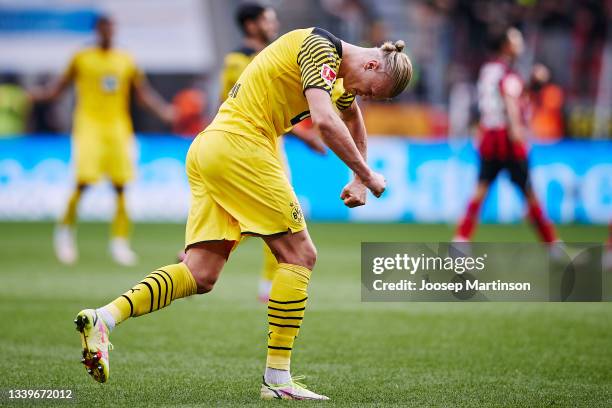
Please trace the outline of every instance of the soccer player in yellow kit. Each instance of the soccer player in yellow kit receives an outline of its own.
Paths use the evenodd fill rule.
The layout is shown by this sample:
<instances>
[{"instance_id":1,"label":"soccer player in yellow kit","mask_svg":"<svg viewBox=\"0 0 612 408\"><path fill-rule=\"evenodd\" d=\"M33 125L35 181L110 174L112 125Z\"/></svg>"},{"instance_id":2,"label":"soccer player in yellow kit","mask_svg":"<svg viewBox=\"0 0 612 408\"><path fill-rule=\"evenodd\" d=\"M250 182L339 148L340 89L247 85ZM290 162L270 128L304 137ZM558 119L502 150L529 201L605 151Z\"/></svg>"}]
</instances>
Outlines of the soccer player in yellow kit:
<instances>
[{"instance_id":1,"label":"soccer player in yellow kit","mask_svg":"<svg viewBox=\"0 0 612 408\"><path fill-rule=\"evenodd\" d=\"M242 3L236 11L236 21L244 36L242 46L226 55L222 72L220 78L221 84L220 102L224 102L232 88L244 70L257 54L278 36L279 23L274 8L266 7L256 3ZM267 245L263 243L264 264L258 290L258 299L267 304L274 274L277 268L277 263L276 259ZM290 131L313 150L323 155L326 151L325 146L314 130L298 124ZM289 180L291 179L289 168L283 146L282 139L279 139L278 152Z\"/></svg>"},{"instance_id":2,"label":"soccer player in yellow kit","mask_svg":"<svg viewBox=\"0 0 612 408\"><path fill-rule=\"evenodd\" d=\"M88 186L97 182L105 175L109 177L116 193L116 210L111 230L110 252L116 262L123 265L133 265L138 258L130 247L128 239L130 226L125 199L125 185L133 178L133 131L129 107L132 88L140 101L164 121L171 122L173 118L173 108L167 104L153 91L129 54L113 47L113 22L109 17L101 16L96 23L97 45L81 50L74 55L67 69L57 82L45 89L32 91L31 96L34 101L51 101L60 96L71 83L75 82L77 99L72 132L73 159L75 163L76 187L70 198L65 212L56 229L54 237L55 252L60 261L67 264L76 262L78 255L75 240L74 226L76 222L78 203L84 191Z\"/></svg>"},{"instance_id":3,"label":"soccer player in yellow kit","mask_svg":"<svg viewBox=\"0 0 612 408\"><path fill-rule=\"evenodd\" d=\"M75 322L81 336L84 365L96 381L105 382L109 375L109 331L128 318L154 312L180 298L211 291L235 245L243 235L258 235L268 244L278 262L268 304L268 352L261 393L263 399L329 399L305 388L290 375L290 359L295 339L302 323L308 297L307 288L316 259L316 250L308 233L297 198L285 174L276 150L279 138L303 118L311 116L325 143L354 173L354 178L345 186L340 195L346 206L353 207L365 204L368 189L378 198L385 189L385 178L370 169L366 161L366 130L354 95L372 98L391 98L402 92L410 80L412 69L408 56L402 52L404 42L386 43L380 48L364 48L345 43L321 28L291 30L260 52L242 74L211 124L194 139L187 156L187 172L192 194L190 210L186 228L186 257L183 262L159 268L109 304L97 309L85 309L78 313ZM345 91L334 102L331 97L332 90L341 83ZM340 115L335 111L332 102L340 109Z\"/></svg>"}]
</instances>

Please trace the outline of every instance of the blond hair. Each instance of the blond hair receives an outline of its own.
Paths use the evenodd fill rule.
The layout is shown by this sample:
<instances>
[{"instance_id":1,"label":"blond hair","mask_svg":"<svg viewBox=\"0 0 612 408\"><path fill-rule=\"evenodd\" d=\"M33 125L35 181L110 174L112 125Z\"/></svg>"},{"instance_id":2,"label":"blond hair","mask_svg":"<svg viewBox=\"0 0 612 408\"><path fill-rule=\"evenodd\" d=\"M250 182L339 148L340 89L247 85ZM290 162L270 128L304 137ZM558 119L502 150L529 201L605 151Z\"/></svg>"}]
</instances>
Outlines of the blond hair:
<instances>
[{"instance_id":1,"label":"blond hair","mask_svg":"<svg viewBox=\"0 0 612 408\"><path fill-rule=\"evenodd\" d=\"M412 74L412 64L407 54L403 53L405 45L404 41L400 40L393 42L386 42L378 49L382 52L385 70L391 77L393 80L393 86L391 94L391 98L400 94L406 87L410 81Z\"/></svg>"}]
</instances>

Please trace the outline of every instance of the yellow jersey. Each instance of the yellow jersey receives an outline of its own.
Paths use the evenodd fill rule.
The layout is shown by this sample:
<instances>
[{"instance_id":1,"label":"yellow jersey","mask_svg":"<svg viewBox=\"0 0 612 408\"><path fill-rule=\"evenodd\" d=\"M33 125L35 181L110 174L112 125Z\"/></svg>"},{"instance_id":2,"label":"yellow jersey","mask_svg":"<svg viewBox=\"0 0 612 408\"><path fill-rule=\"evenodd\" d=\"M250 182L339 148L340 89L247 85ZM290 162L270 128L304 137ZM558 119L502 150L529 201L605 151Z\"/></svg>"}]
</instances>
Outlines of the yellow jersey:
<instances>
[{"instance_id":1,"label":"yellow jersey","mask_svg":"<svg viewBox=\"0 0 612 408\"><path fill-rule=\"evenodd\" d=\"M76 91L76 106L74 114L75 128L85 124L94 125L119 125L131 131L132 127L130 113L130 95L132 85L142 79L142 73L137 67L133 59L128 53L118 50L105 50L96 47L82 50L74 54L65 74L74 79Z\"/></svg>"},{"instance_id":2,"label":"yellow jersey","mask_svg":"<svg viewBox=\"0 0 612 408\"><path fill-rule=\"evenodd\" d=\"M323 89L332 96L333 90L335 106L341 110L350 107L356 97L343 90L341 80L336 79L342 56L342 44L340 40L328 32L319 28L308 28L295 30L285 34L261 51L244 70L230 91L228 97L221 106L215 118L205 131L224 131L244 136L256 140L268 140L275 146L277 137L286 133L299 122L310 116L308 104L304 94L305 90L311 88Z\"/></svg>"},{"instance_id":3,"label":"yellow jersey","mask_svg":"<svg viewBox=\"0 0 612 408\"><path fill-rule=\"evenodd\" d=\"M221 83L220 102L223 102L227 98L230 91L244 70L257 54L256 50L246 46L235 50L229 53L225 56L223 69L220 77Z\"/></svg>"}]
</instances>

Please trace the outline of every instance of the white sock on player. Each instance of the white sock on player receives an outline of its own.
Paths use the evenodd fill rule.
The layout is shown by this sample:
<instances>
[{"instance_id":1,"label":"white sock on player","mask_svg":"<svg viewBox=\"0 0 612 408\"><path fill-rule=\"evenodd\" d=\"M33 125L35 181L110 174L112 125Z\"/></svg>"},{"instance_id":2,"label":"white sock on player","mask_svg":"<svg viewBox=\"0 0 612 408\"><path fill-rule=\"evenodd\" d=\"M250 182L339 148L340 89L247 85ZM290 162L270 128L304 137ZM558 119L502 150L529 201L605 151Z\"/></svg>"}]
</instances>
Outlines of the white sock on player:
<instances>
[{"instance_id":1,"label":"white sock on player","mask_svg":"<svg viewBox=\"0 0 612 408\"><path fill-rule=\"evenodd\" d=\"M264 378L266 383L275 385L288 383L291 379L290 371L286 370L283 370L266 367Z\"/></svg>"},{"instance_id":2,"label":"white sock on player","mask_svg":"<svg viewBox=\"0 0 612 408\"><path fill-rule=\"evenodd\" d=\"M103 320L107 327L109 331L112 331L115 326L115 320L113 316L106 308L107 307L104 307L96 309L96 312L101 319Z\"/></svg>"}]
</instances>

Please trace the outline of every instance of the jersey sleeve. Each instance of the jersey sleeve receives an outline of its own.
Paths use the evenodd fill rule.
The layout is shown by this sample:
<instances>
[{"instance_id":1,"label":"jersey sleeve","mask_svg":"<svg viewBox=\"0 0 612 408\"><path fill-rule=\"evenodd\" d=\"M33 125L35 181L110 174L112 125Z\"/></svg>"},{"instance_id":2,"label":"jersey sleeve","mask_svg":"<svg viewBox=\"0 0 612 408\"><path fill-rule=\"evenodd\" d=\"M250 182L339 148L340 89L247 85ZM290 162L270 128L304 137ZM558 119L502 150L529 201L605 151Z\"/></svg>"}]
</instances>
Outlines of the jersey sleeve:
<instances>
[{"instance_id":1,"label":"jersey sleeve","mask_svg":"<svg viewBox=\"0 0 612 408\"><path fill-rule=\"evenodd\" d=\"M340 58L336 49L332 43L327 39L315 34L311 34L306 38L302 44L299 52L297 61L300 68L303 92L310 88L316 88L325 90L330 96L337 77L337 74L340 62Z\"/></svg>"},{"instance_id":2,"label":"jersey sleeve","mask_svg":"<svg viewBox=\"0 0 612 408\"><path fill-rule=\"evenodd\" d=\"M350 108L354 101L355 100L355 96L347 91L345 91L336 101L336 107L341 111Z\"/></svg>"}]
</instances>

